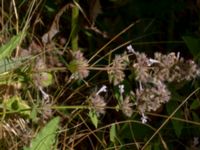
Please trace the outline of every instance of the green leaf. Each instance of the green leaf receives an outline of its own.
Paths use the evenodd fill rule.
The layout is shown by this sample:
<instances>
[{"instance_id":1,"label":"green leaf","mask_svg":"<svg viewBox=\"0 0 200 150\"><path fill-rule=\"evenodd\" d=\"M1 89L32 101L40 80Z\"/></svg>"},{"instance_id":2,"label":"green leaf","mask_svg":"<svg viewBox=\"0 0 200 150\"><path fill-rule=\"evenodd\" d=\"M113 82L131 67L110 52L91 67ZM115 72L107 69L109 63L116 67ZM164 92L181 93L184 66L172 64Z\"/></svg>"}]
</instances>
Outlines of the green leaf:
<instances>
[{"instance_id":1,"label":"green leaf","mask_svg":"<svg viewBox=\"0 0 200 150\"><path fill-rule=\"evenodd\" d=\"M36 138L31 141L31 146L29 148L25 147L24 146L24 150L51 150L52 147L55 142L56 132L57 128L58 130L59 125L59 121L60 121L59 117L56 117L54 118L40 131L36 137Z\"/></svg>"},{"instance_id":2,"label":"green leaf","mask_svg":"<svg viewBox=\"0 0 200 150\"><path fill-rule=\"evenodd\" d=\"M90 110L89 112L89 116L92 122L96 129L98 126L98 119L97 115L94 111Z\"/></svg>"},{"instance_id":3,"label":"green leaf","mask_svg":"<svg viewBox=\"0 0 200 150\"><path fill-rule=\"evenodd\" d=\"M3 73L10 71L17 68L24 63L24 61L28 59L29 58L31 57L19 57L17 58L9 59L7 58L0 60L0 74Z\"/></svg>"},{"instance_id":4,"label":"green leaf","mask_svg":"<svg viewBox=\"0 0 200 150\"><path fill-rule=\"evenodd\" d=\"M110 142L111 140L114 144L115 141L116 135L116 125L114 124L113 123L110 129Z\"/></svg>"},{"instance_id":5,"label":"green leaf","mask_svg":"<svg viewBox=\"0 0 200 150\"><path fill-rule=\"evenodd\" d=\"M174 120L172 120L173 127L175 132L178 138L179 137L180 137L182 130L184 126L184 124L182 122ZM173 100L169 101L171 102L168 102L166 106L167 106L167 111L169 115L178 107L178 102ZM178 118L181 118L181 112L179 109L174 116Z\"/></svg>"},{"instance_id":6,"label":"green leaf","mask_svg":"<svg viewBox=\"0 0 200 150\"><path fill-rule=\"evenodd\" d=\"M200 54L200 50L199 52L200 46L200 39L198 38L197 38L190 36L186 36L182 37L188 48L191 53L195 59L199 58Z\"/></svg>"},{"instance_id":7,"label":"green leaf","mask_svg":"<svg viewBox=\"0 0 200 150\"><path fill-rule=\"evenodd\" d=\"M10 59L6 58L0 60L0 85L5 84L11 83L11 84L15 82L11 76L9 71L11 71L18 68L19 67L23 64L25 64L23 63L31 57L29 56L27 57L22 57L14 58Z\"/></svg>"},{"instance_id":8,"label":"green leaf","mask_svg":"<svg viewBox=\"0 0 200 150\"><path fill-rule=\"evenodd\" d=\"M23 115L30 116L30 112L29 110L25 111L22 110L30 109L30 107L25 101L21 99L22 98L18 96L14 96L8 99L4 100L4 104L6 108L6 110L13 111L17 111L21 114Z\"/></svg>"},{"instance_id":9,"label":"green leaf","mask_svg":"<svg viewBox=\"0 0 200 150\"><path fill-rule=\"evenodd\" d=\"M195 101L194 99L191 105L190 104L190 109L193 110L194 110L200 107L200 102L199 101L195 99Z\"/></svg>"},{"instance_id":10,"label":"green leaf","mask_svg":"<svg viewBox=\"0 0 200 150\"><path fill-rule=\"evenodd\" d=\"M24 34L20 33L17 35L12 37L11 40L4 45L0 48L0 60L7 57L10 57L12 52L13 52L13 51L17 46L20 42L22 38L22 35Z\"/></svg>"}]
</instances>

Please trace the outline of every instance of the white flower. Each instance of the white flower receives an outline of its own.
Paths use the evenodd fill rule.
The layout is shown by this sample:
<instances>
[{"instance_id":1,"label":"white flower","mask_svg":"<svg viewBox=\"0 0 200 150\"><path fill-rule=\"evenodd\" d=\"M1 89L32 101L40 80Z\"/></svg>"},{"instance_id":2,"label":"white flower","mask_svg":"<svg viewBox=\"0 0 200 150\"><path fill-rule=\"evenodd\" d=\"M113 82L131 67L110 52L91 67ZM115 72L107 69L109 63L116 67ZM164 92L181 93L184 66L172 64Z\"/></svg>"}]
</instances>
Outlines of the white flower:
<instances>
[{"instance_id":1,"label":"white flower","mask_svg":"<svg viewBox=\"0 0 200 150\"><path fill-rule=\"evenodd\" d=\"M176 57L177 59L177 61L180 57L180 52L178 52Z\"/></svg>"},{"instance_id":2,"label":"white flower","mask_svg":"<svg viewBox=\"0 0 200 150\"><path fill-rule=\"evenodd\" d=\"M49 95L43 90L41 86L39 86L39 90L41 91L43 99L45 100L49 100Z\"/></svg>"},{"instance_id":3,"label":"white flower","mask_svg":"<svg viewBox=\"0 0 200 150\"><path fill-rule=\"evenodd\" d=\"M121 95L124 93L124 85L123 84L118 86L119 87L119 91Z\"/></svg>"},{"instance_id":4,"label":"white flower","mask_svg":"<svg viewBox=\"0 0 200 150\"><path fill-rule=\"evenodd\" d=\"M148 117L143 114L145 113L142 113L142 115L141 120L143 124L147 123L147 121Z\"/></svg>"},{"instance_id":5,"label":"white flower","mask_svg":"<svg viewBox=\"0 0 200 150\"><path fill-rule=\"evenodd\" d=\"M133 49L132 45L129 45L126 47L129 53L135 53L134 49Z\"/></svg>"},{"instance_id":6,"label":"white flower","mask_svg":"<svg viewBox=\"0 0 200 150\"><path fill-rule=\"evenodd\" d=\"M151 65L156 63L160 63L158 60L150 58L148 62L148 66L152 66Z\"/></svg>"},{"instance_id":7,"label":"white flower","mask_svg":"<svg viewBox=\"0 0 200 150\"><path fill-rule=\"evenodd\" d=\"M102 92L107 92L107 86L103 85L100 90L95 94L98 95Z\"/></svg>"}]
</instances>

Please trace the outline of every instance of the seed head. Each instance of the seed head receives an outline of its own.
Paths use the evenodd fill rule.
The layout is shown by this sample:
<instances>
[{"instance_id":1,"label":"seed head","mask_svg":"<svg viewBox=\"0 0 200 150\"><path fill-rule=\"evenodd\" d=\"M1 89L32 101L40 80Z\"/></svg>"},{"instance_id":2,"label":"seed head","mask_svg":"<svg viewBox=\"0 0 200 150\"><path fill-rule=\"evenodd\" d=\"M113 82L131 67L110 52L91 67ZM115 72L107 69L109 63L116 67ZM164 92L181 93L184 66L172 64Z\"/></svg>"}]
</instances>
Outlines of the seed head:
<instances>
[{"instance_id":1,"label":"seed head","mask_svg":"<svg viewBox=\"0 0 200 150\"><path fill-rule=\"evenodd\" d=\"M86 78L89 74L88 65L89 67L88 61L84 58L83 54L80 50L73 53L73 55L74 59L69 63L68 68L71 71L73 78L78 79L82 79Z\"/></svg>"},{"instance_id":2,"label":"seed head","mask_svg":"<svg viewBox=\"0 0 200 150\"><path fill-rule=\"evenodd\" d=\"M105 101L103 97L97 94L93 93L90 97L91 102L92 106L96 112L98 116L101 114L105 114L105 109L106 105Z\"/></svg>"},{"instance_id":3,"label":"seed head","mask_svg":"<svg viewBox=\"0 0 200 150\"><path fill-rule=\"evenodd\" d=\"M128 59L128 55L125 53L122 55L116 55L115 58L112 63L111 67L109 67L108 73L110 82L114 84L115 85L116 85L122 82L123 81L125 76L124 71L125 70L127 65L129 61Z\"/></svg>"},{"instance_id":4,"label":"seed head","mask_svg":"<svg viewBox=\"0 0 200 150\"><path fill-rule=\"evenodd\" d=\"M126 97L123 101L121 105L122 112L128 117L131 117L133 113L133 109L132 108L133 104L134 103L130 102L130 96L126 96Z\"/></svg>"}]
</instances>

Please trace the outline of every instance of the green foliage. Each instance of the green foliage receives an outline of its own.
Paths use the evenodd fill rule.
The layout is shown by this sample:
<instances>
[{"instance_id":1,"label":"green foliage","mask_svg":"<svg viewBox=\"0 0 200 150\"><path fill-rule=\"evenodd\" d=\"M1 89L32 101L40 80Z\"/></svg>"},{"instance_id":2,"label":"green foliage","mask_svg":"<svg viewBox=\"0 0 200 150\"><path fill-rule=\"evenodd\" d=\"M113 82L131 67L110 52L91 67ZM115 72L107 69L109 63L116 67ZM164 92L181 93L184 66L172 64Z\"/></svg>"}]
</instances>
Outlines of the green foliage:
<instances>
[{"instance_id":1,"label":"green foliage","mask_svg":"<svg viewBox=\"0 0 200 150\"><path fill-rule=\"evenodd\" d=\"M114 124L113 123L110 129L110 141L114 143L115 143L115 139L117 134L116 131L116 125Z\"/></svg>"},{"instance_id":2,"label":"green foliage","mask_svg":"<svg viewBox=\"0 0 200 150\"><path fill-rule=\"evenodd\" d=\"M46 124L46 126L37 134L36 138L32 140L31 145L29 148L25 147L24 146L24 150L48 150L52 149L53 144L55 144L56 132L59 126L59 121L60 121L59 117L56 117L54 118Z\"/></svg>"},{"instance_id":3,"label":"green foliage","mask_svg":"<svg viewBox=\"0 0 200 150\"><path fill-rule=\"evenodd\" d=\"M191 111L192 110L196 110L194 109L200 108L200 101L196 99L195 98L190 106Z\"/></svg>"},{"instance_id":4,"label":"green foliage","mask_svg":"<svg viewBox=\"0 0 200 150\"><path fill-rule=\"evenodd\" d=\"M172 121L174 132L175 132L177 137L180 137L181 135L182 130L184 126L184 123L180 122L181 121L172 120L171 123ZM179 106L178 102L173 100L173 98L168 104L167 102L166 108L167 106L167 111L169 115ZM182 118L181 111L182 110L178 110L174 116L180 118Z\"/></svg>"},{"instance_id":5,"label":"green foliage","mask_svg":"<svg viewBox=\"0 0 200 150\"><path fill-rule=\"evenodd\" d=\"M72 26L71 35L71 46L73 51L77 51L79 47L78 46L78 33L79 29L77 28L79 28L78 23L79 12L79 8L75 5L72 9L72 15L71 28ZM79 0L75 0L73 1L77 3L78 1Z\"/></svg>"},{"instance_id":6,"label":"green foliage","mask_svg":"<svg viewBox=\"0 0 200 150\"><path fill-rule=\"evenodd\" d=\"M2 58L10 57L12 52L13 52L13 51L17 46L18 44L19 46L21 39L22 41L23 35L23 33L19 33L18 35L12 37L9 42L8 42L0 48L0 60L4 59Z\"/></svg>"},{"instance_id":7,"label":"green foliage","mask_svg":"<svg viewBox=\"0 0 200 150\"><path fill-rule=\"evenodd\" d=\"M192 36L184 36L183 39L185 42L191 54L192 54L195 59L199 59L200 57L200 50L199 52L200 46L200 38L196 38Z\"/></svg>"},{"instance_id":8,"label":"green foliage","mask_svg":"<svg viewBox=\"0 0 200 150\"><path fill-rule=\"evenodd\" d=\"M29 59L27 58L31 58L29 57L17 57L19 58L8 59L10 58L5 58L0 60L0 74L6 72L11 71L17 68L23 64L24 64L25 61Z\"/></svg>"},{"instance_id":9,"label":"green foliage","mask_svg":"<svg viewBox=\"0 0 200 150\"><path fill-rule=\"evenodd\" d=\"M82 1L78 0L68 1L57 0L39 1L24 1L3 1L1 18L0 57L0 109L2 116L0 126L2 133L0 141L8 149L40 150L59 149L137 149L148 150L177 149L189 149L194 137L200 135L199 126L200 119L199 114L200 109L199 92L192 93L191 99L185 98L198 87L198 72L199 66L192 59L199 61L200 55L200 33L199 29L200 15L197 11L200 7L198 1L180 1L154 0L150 1L132 0L91 0ZM117 56L122 56L123 53L126 57L126 64L121 63L121 59L113 60ZM181 105L184 100L188 101L179 109L174 116L170 115ZM134 47L132 51L127 52L126 46L130 44ZM106 85L106 89L97 91L102 85ZM62 132L56 133L61 119L60 126ZM58 115L62 118L57 117L46 123L50 118ZM31 133L37 137L26 138ZM114 84L111 79L121 80ZM125 86L120 92L119 85ZM14 36L10 33L20 33ZM29 142L31 147L25 147ZM82 52L75 54L78 49ZM25 118L28 120L19 122ZM175 52L180 51L180 55ZM42 129L38 133L37 129ZM183 60L187 63L182 64ZM20 54L21 50L25 52ZM147 143L146 147L142 146ZM15 49L17 50L14 56Z\"/></svg>"},{"instance_id":10,"label":"green foliage","mask_svg":"<svg viewBox=\"0 0 200 150\"><path fill-rule=\"evenodd\" d=\"M13 111L16 112L20 113L21 115L30 116L30 106L25 102L27 101L22 100L21 97L17 96L14 96L8 99L5 99L4 102L5 109L11 112Z\"/></svg>"},{"instance_id":11,"label":"green foliage","mask_svg":"<svg viewBox=\"0 0 200 150\"><path fill-rule=\"evenodd\" d=\"M90 110L88 116L89 114L90 119L95 127L96 129L98 126L98 118L96 112L92 110Z\"/></svg>"}]
</instances>

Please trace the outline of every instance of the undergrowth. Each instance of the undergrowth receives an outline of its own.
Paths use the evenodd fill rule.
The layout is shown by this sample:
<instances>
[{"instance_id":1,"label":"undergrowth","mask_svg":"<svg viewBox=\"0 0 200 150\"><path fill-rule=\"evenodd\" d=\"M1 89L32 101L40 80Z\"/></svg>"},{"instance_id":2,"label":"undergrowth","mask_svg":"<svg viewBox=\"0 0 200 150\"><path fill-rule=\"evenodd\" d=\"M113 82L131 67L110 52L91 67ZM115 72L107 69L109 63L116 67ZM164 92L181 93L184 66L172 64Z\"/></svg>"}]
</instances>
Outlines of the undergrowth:
<instances>
[{"instance_id":1,"label":"undergrowth","mask_svg":"<svg viewBox=\"0 0 200 150\"><path fill-rule=\"evenodd\" d=\"M199 39L189 36L183 36L183 41L161 41L165 43L185 43L191 53L190 57L177 50L173 51L165 51L155 50L143 51L139 45L160 44L160 41L150 42L137 42L137 41L153 34L143 32L136 40L123 38L131 31L141 26L145 31L152 25L144 23L145 19L137 19L116 33L114 31L112 22L100 18L104 15L103 4L98 0L90 2L82 2L76 1L65 3L61 1L54 2L37 0L29 1L17 1L13 0L9 2L2 0L0 20L1 27L0 42L0 112L1 116L0 129L0 149L28 149L32 150L67 149L130 149L143 150L198 149L200 133L200 119L199 112L200 108L198 79L200 74L200 69L198 63L199 53L196 49L200 48L198 45ZM113 1L114 6L122 8L129 2ZM104 31L107 27L106 23L110 24L111 33ZM103 24L98 26L98 21ZM87 13L87 7L91 8Z\"/></svg>"}]
</instances>

